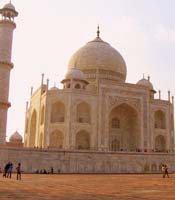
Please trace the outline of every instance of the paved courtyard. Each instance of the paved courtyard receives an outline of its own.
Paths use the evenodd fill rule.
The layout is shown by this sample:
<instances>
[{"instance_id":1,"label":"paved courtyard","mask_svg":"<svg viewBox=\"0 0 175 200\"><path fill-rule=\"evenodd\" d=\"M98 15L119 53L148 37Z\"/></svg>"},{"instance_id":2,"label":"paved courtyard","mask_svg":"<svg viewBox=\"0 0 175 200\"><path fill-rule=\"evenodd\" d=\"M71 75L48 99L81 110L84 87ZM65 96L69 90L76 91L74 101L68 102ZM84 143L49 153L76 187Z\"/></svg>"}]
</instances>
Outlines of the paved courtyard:
<instances>
[{"instance_id":1,"label":"paved courtyard","mask_svg":"<svg viewBox=\"0 0 175 200\"><path fill-rule=\"evenodd\" d=\"M12 179L7 179L0 177L0 200L15 200L22 199L26 200L30 199L35 200L48 200L52 199L57 200L138 200L175 200L175 176L172 175L168 178L163 179L160 175L65 175L61 174L55 175L50 175L24 174L21 181L17 181L15 175L13 175Z\"/></svg>"}]
</instances>

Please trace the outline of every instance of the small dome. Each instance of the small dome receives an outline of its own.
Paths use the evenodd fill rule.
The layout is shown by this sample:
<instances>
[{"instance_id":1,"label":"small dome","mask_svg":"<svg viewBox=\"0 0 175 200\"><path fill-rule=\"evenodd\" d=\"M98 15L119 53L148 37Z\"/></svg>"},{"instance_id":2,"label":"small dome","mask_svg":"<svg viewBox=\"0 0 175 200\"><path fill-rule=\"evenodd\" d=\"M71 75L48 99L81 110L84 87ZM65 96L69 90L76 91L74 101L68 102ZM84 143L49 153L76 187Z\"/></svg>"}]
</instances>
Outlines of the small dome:
<instances>
[{"instance_id":1,"label":"small dome","mask_svg":"<svg viewBox=\"0 0 175 200\"><path fill-rule=\"evenodd\" d=\"M15 11L15 8L13 4L9 3L7 4L2 8L13 10Z\"/></svg>"},{"instance_id":2,"label":"small dome","mask_svg":"<svg viewBox=\"0 0 175 200\"><path fill-rule=\"evenodd\" d=\"M77 69L72 69L68 70L68 71L65 76L65 79L73 79L84 80L85 78L84 74L81 70Z\"/></svg>"},{"instance_id":3,"label":"small dome","mask_svg":"<svg viewBox=\"0 0 175 200\"><path fill-rule=\"evenodd\" d=\"M151 82L148 80L144 78L140 80L136 83L139 85L141 85L147 87L151 90L153 90L153 86Z\"/></svg>"},{"instance_id":4,"label":"small dome","mask_svg":"<svg viewBox=\"0 0 175 200\"><path fill-rule=\"evenodd\" d=\"M18 141L22 142L23 139L21 135L16 131L15 133L11 135L9 140L11 141L9 142L14 141Z\"/></svg>"}]
</instances>

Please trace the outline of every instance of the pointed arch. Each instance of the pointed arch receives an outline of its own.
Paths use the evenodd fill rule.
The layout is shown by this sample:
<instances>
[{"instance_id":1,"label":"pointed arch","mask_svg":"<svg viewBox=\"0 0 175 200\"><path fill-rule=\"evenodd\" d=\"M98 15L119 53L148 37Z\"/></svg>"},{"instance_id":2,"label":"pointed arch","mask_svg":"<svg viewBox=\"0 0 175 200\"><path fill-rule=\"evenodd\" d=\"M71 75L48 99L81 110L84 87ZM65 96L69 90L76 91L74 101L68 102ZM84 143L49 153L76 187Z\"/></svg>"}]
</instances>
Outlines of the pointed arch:
<instances>
[{"instance_id":1,"label":"pointed arch","mask_svg":"<svg viewBox=\"0 0 175 200\"><path fill-rule=\"evenodd\" d=\"M76 136L76 149L90 149L90 136L88 132L85 131L81 131L77 133Z\"/></svg>"},{"instance_id":2,"label":"pointed arch","mask_svg":"<svg viewBox=\"0 0 175 200\"><path fill-rule=\"evenodd\" d=\"M52 148L63 148L63 143L64 137L62 132L58 130L53 131L50 135L50 145L48 145Z\"/></svg>"},{"instance_id":3,"label":"pointed arch","mask_svg":"<svg viewBox=\"0 0 175 200\"><path fill-rule=\"evenodd\" d=\"M157 110L154 115L155 123L155 128L161 129L165 129L166 127L166 122L165 113L163 111L159 110Z\"/></svg>"},{"instance_id":4,"label":"pointed arch","mask_svg":"<svg viewBox=\"0 0 175 200\"><path fill-rule=\"evenodd\" d=\"M64 122L65 120L65 106L62 102L58 101L52 105L51 112L51 123Z\"/></svg>"},{"instance_id":5,"label":"pointed arch","mask_svg":"<svg viewBox=\"0 0 175 200\"><path fill-rule=\"evenodd\" d=\"M138 116L138 112L131 106L125 103L123 103L113 108L109 114L109 149L112 150L114 145L114 141L119 142L115 144L117 146L114 148L118 149L120 145L120 149L132 151L136 151L140 146L141 141L140 140L140 134L139 136L140 130L140 125Z\"/></svg>"},{"instance_id":6,"label":"pointed arch","mask_svg":"<svg viewBox=\"0 0 175 200\"><path fill-rule=\"evenodd\" d=\"M85 102L82 102L78 104L77 107L77 122L82 123L91 123L91 108L89 104Z\"/></svg>"},{"instance_id":7,"label":"pointed arch","mask_svg":"<svg viewBox=\"0 0 175 200\"><path fill-rule=\"evenodd\" d=\"M32 114L30 126L30 130L29 143L29 147L35 147L35 141L36 135L37 121L37 113L35 109Z\"/></svg>"}]
</instances>

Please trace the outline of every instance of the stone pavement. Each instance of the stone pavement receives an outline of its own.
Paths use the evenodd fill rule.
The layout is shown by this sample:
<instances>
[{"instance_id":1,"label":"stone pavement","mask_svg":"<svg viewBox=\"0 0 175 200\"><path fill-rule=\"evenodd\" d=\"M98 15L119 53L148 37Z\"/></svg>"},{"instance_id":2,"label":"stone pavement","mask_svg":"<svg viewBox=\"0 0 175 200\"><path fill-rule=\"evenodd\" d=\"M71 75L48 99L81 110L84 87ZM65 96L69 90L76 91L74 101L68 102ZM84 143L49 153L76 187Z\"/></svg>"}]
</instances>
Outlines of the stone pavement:
<instances>
[{"instance_id":1,"label":"stone pavement","mask_svg":"<svg viewBox=\"0 0 175 200\"><path fill-rule=\"evenodd\" d=\"M101 174L97 175L68 175L60 174L56 175L32 174L23 174L21 182L16 180L16 175L13 174L12 179L7 179L0 177L0 200L53 200L51 199L58 200L138 200L175 200L175 176L172 175L168 178L163 179L160 174L154 175L105 175Z\"/></svg>"}]
</instances>

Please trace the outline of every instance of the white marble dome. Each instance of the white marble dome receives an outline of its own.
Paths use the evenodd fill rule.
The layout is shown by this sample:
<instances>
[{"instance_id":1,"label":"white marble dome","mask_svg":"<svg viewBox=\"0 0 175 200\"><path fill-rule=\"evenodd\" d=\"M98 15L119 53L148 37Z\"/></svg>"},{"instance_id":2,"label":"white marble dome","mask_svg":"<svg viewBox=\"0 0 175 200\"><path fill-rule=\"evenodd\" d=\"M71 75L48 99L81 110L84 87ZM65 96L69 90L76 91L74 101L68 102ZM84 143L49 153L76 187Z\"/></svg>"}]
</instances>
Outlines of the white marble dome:
<instances>
[{"instance_id":1,"label":"white marble dome","mask_svg":"<svg viewBox=\"0 0 175 200\"><path fill-rule=\"evenodd\" d=\"M10 142L13 141L18 141L19 142L20 141L21 143L23 139L21 135L16 131L16 132L11 135L9 140Z\"/></svg>"},{"instance_id":2,"label":"white marble dome","mask_svg":"<svg viewBox=\"0 0 175 200\"><path fill-rule=\"evenodd\" d=\"M70 60L68 64L68 69L77 69L82 70L85 74L85 72L90 71L100 70L105 74L111 73L115 76L121 81L125 81L127 72L127 70L125 62L123 58L117 50L112 47L107 43L103 41L100 37L96 37L95 39L89 42L84 46L74 53Z\"/></svg>"},{"instance_id":3,"label":"white marble dome","mask_svg":"<svg viewBox=\"0 0 175 200\"><path fill-rule=\"evenodd\" d=\"M77 69L69 69L66 74L65 77L65 79L73 79L84 80L85 78L84 74L81 70Z\"/></svg>"},{"instance_id":4,"label":"white marble dome","mask_svg":"<svg viewBox=\"0 0 175 200\"><path fill-rule=\"evenodd\" d=\"M141 85L147 87L151 90L153 90L153 86L151 82L148 80L144 78L143 78L136 83L139 85Z\"/></svg>"}]
</instances>

